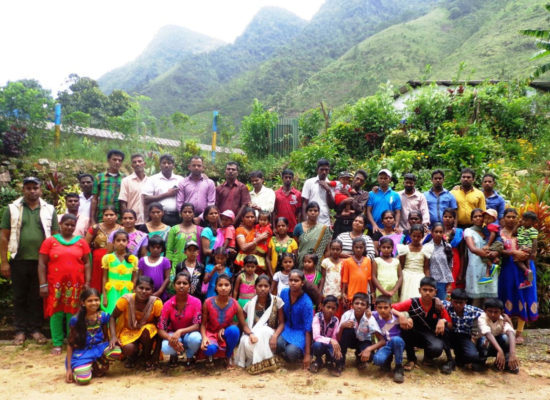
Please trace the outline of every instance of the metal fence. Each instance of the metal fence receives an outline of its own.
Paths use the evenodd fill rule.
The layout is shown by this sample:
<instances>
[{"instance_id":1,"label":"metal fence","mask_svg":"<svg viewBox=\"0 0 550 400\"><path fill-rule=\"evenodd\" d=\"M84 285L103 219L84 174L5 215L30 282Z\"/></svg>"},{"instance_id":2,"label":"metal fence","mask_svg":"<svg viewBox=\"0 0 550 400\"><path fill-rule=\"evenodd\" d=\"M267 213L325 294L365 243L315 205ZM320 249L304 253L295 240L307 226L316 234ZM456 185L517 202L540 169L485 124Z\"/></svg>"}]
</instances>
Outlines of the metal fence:
<instances>
[{"instance_id":1,"label":"metal fence","mask_svg":"<svg viewBox=\"0 0 550 400\"><path fill-rule=\"evenodd\" d=\"M273 155L284 156L290 154L293 150L297 149L299 144L298 129L298 123L297 119L283 118L279 118L277 126L271 130L270 137L270 146L269 153Z\"/></svg>"}]
</instances>

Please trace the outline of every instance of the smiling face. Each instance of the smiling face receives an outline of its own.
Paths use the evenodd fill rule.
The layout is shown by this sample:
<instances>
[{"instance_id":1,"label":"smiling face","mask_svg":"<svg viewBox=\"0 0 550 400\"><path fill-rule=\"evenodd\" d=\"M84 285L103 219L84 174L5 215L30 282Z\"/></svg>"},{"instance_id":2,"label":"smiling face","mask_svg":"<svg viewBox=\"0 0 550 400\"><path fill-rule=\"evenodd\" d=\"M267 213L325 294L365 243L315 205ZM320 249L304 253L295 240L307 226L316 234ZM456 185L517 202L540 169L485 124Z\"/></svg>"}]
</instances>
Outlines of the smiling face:
<instances>
[{"instance_id":1,"label":"smiling face","mask_svg":"<svg viewBox=\"0 0 550 400\"><path fill-rule=\"evenodd\" d=\"M126 230L134 229L135 227L136 218L135 218L133 214L129 212L125 212L122 217L122 224Z\"/></svg>"},{"instance_id":2,"label":"smiling face","mask_svg":"<svg viewBox=\"0 0 550 400\"><path fill-rule=\"evenodd\" d=\"M100 298L94 294L92 294L86 298L81 304L81 306L85 308L88 313L93 313L98 311L100 306Z\"/></svg>"},{"instance_id":3,"label":"smiling face","mask_svg":"<svg viewBox=\"0 0 550 400\"><path fill-rule=\"evenodd\" d=\"M473 225L478 226L482 226L484 221L484 216L482 211L475 211L471 217L472 223Z\"/></svg>"}]
</instances>

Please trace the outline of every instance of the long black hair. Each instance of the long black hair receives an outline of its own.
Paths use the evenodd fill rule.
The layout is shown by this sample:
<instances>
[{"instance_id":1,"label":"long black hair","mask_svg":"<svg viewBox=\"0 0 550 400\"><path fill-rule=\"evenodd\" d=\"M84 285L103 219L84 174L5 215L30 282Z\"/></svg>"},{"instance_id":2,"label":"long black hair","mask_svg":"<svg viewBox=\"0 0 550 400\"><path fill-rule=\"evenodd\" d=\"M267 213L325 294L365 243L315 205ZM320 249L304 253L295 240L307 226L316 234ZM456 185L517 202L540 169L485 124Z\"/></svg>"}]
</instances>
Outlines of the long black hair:
<instances>
[{"instance_id":1,"label":"long black hair","mask_svg":"<svg viewBox=\"0 0 550 400\"><path fill-rule=\"evenodd\" d=\"M86 344L87 331L86 318L87 311L85 306L82 303L91 296L94 295L100 298L100 293L94 288L88 288L81 291L80 298L81 306L77 314L77 319L76 323L69 336L68 341L71 346L78 349L82 349L85 348Z\"/></svg>"}]
</instances>

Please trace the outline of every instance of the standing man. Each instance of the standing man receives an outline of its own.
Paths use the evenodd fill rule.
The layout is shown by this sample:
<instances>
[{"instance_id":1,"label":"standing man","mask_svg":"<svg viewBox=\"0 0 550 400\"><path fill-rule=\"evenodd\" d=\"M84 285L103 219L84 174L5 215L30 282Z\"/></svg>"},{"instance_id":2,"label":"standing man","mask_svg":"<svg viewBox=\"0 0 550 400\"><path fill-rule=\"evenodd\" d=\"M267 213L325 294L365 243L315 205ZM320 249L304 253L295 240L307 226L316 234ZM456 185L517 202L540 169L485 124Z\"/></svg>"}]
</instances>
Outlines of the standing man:
<instances>
[{"instance_id":1,"label":"standing man","mask_svg":"<svg viewBox=\"0 0 550 400\"><path fill-rule=\"evenodd\" d=\"M320 211L318 219L318 222L327 226L331 226L330 215L330 209L335 207L334 197L335 191L329 185L328 175L330 171L330 162L326 159L322 158L317 161L317 176L309 179L305 181L302 191L302 217L306 219L306 209L309 202L314 201L320 205Z\"/></svg>"},{"instance_id":2,"label":"standing man","mask_svg":"<svg viewBox=\"0 0 550 400\"><path fill-rule=\"evenodd\" d=\"M498 218L496 223L499 224L504 215L504 211L506 207L504 198L495 191L494 188L496 181L496 176L492 174L488 173L483 176L482 181L482 187L487 209L495 209L498 213Z\"/></svg>"},{"instance_id":3,"label":"standing man","mask_svg":"<svg viewBox=\"0 0 550 400\"><path fill-rule=\"evenodd\" d=\"M258 214L258 211L266 211L272 213L274 209L275 201L275 192L271 189L264 186L264 177L262 171L254 171L250 173L250 179L253 189L250 193L251 201L250 206L256 210L256 214Z\"/></svg>"},{"instance_id":4,"label":"standing man","mask_svg":"<svg viewBox=\"0 0 550 400\"><path fill-rule=\"evenodd\" d=\"M161 172L150 177L142 187L142 193L145 209L147 210L149 203L158 202L163 206L164 212L164 216L162 222L167 225L172 226L179 224L181 221L180 213L177 209L176 198L179 182L184 178L178 175L172 173L175 166L175 161L172 155L165 154L160 157L160 164Z\"/></svg>"},{"instance_id":5,"label":"standing man","mask_svg":"<svg viewBox=\"0 0 550 400\"><path fill-rule=\"evenodd\" d=\"M147 180L145 169L146 164L143 155L139 154L133 154L131 157L131 164L134 172L130 175L122 179L120 192L118 198L122 210L131 209L137 213L136 225L140 225L146 223L145 212L142 199L142 189Z\"/></svg>"},{"instance_id":6,"label":"standing man","mask_svg":"<svg viewBox=\"0 0 550 400\"><path fill-rule=\"evenodd\" d=\"M88 174L82 174L78 176L79 184L81 192L79 196L79 206L78 215L86 216L86 218L89 222L90 214L91 204L93 196L92 194L94 179L92 175Z\"/></svg>"},{"instance_id":7,"label":"standing man","mask_svg":"<svg viewBox=\"0 0 550 400\"><path fill-rule=\"evenodd\" d=\"M463 229L472 225L471 218L471 213L475 208L479 208L485 211L486 207L485 196L481 191L473 186L475 176L475 172L469 168L464 168L461 172L460 187L452 190L451 192L455 197L457 204L457 225Z\"/></svg>"},{"instance_id":8,"label":"standing man","mask_svg":"<svg viewBox=\"0 0 550 400\"><path fill-rule=\"evenodd\" d=\"M118 150L110 150L107 155L108 165L107 171L99 173L94 181L92 192L93 195L91 205L90 215L91 225L95 224L102 221L104 208L108 205L114 205L117 215L120 217L121 208L118 199L122 179L124 175L120 173L120 168L125 157L124 153Z\"/></svg>"},{"instance_id":9,"label":"standing man","mask_svg":"<svg viewBox=\"0 0 550 400\"><path fill-rule=\"evenodd\" d=\"M450 208L456 210L457 208L457 203L455 197L447 190L443 188L444 178L444 172L438 169L433 171L431 175L432 187L430 190L424 193L428 206L430 217L429 221L431 226L437 222L443 223L443 214L446 208Z\"/></svg>"},{"instance_id":10,"label":"standing man","mask_svg":"<svg viewBox=\"0 0 550 400\"><path fill-rule=\"evenodd\" d=\"M251 201L249 191L245 185L237 180L238 172L239 172L237 163L233 161L229 161L226 165L225 172L225 182L216 187L216 205L220 213L230 209L236 216L234 221L236 226L240 220L243 210Z\"/></svg>"},{"instance_id":11,"label":"standing man","mask_svg":"<svg viewBox=\"0 0 550 400\"><path fill-rule=\"evenodd\" d=\"M409 213L412 211L417 211L421 213L422 217L422 223L426 228L430 223L430 218L428 206L425 196L420 191L416 190L415 185L418 177L411 173L406 173L404 176L404 190L399 193L401 201L401 207L400 229L405 230L410 228L408 221Z\"/></svg>"},{"instance_id":12,"label":"standing man","mask_svg":"<svg viewBox=\"0 0 550 400\"><path fill-rule=\"evenodd\" d=\"M181 206L185 203L189 203L193 204L195 211L195 216L201 215L207 206L215 204L216 196L216 190L214 182L205 175L204 172L203 158L201 156L195 155L190 160L188 165L189 175L180 181L176 198L177 207L178 211L181 211Z\"/></svg>"},{"instance_id":13,"label":"standing man","mask_svg":"<svg viewBox=\"0 0 550 400\"><path fill-rule=\"evenodd\" d=\"M65 202L67 210L66 214L74 214L77 218L74 234L82 237L83 239L86 235L86 233L89 226L89 218L87 214L81 215L79 213L80 198L78 194L74 193L69 193L65 195ZM58 219L60 222L62 215Z\"/></svg>"},{"instance_id":14,"label":"standing man","mask_svg":"<svg viewBox=\"0 0 550 400\"><path fill-rule=\"evenodd\" d=\"M389 186L392 178L392 173L387 169L381 169L378 174L378 178L377 179L379 187L377 191L370 191L367 203L367 217L371 225L371 234L382 229L382 221L381 217L383 212L387 210L393 211L395 214L395 223L396 227L400 227L401 211L401 196Z\"/></svg>"},{"instance_id":15,"label":"standing man","mask_svg":"<svg viewBox=\"0 0 550 400\"><path fill-rule=\"evenodd\" d=\"M275 232L275 224L278 217L284 217L289 221L288 228L289 235L293 233L294 228L301 219L302 201L301 193L295 188L291 186L294 178L294 172L289 169L283 170L281 175L283 184L275 193L275 202L273 216L274 224L273 229Z\"/></svg>"},{"instance_id":16,"label":"standing man","mask_svg":"<svg viewBox=\"0 0 550 400\"><path fill-rule=\"evenodd\" d=\"M336 238L340 233L349 232L352 230L352 224L354 220L359 214L363 214L365 210L365 206L369 197L369 192L362 190L367 178L367 172L361 169L356 171L354 178L351 185L355 192L355 194L351 195L336 206L336 212L335 221L333 229L334 230L333 237ZM348 215L342 215L342 213L349 203L351 206L352 213Z\"/></svg>"},{"instance_id":17,"label":"standing man","mask_svg":"<svg viewBox=\"0 0 550 400\"><path fill-rule=\"evenodd\" d=\"M57 216L53 205L47 204L42 198L41 181L35 177L28 177L23 180L23 196L8 205L4 212L1 222L0 250L1 264L0 272L3 277L12 280L14 313L14 322L16 333L13 341L14 345L21 345L25 342L27 333L40 344L46 343L46 339L42 332L43 318L43 306L42 299L39 294L38 267L39 249L44 239L59 231ZM8 263L8 250L12 261Z\"/></svg>"}]
</instances>

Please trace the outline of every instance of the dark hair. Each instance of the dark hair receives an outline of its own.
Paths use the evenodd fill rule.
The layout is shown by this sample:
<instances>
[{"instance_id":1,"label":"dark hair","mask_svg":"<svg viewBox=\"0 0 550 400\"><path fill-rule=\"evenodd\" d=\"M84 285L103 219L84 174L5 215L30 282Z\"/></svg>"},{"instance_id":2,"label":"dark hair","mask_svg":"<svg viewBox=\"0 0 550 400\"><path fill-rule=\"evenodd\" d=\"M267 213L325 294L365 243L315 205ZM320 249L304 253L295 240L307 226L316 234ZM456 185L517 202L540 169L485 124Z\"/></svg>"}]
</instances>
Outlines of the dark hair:
<instances>
[{"instance_id":1,"label":"dark hair","mask_svg":"<svg viewBox=\"0 0 550 400\"><path fill-rule=\"evenodd\" d=\"M286 175L292 175L290 176L294 177L294 173L293 170L286 168L288 169L284 169L281 173L281 177L282 177Z\"/></svg>"},{"instance_id":2,"label":"dark hair","mask_svg":"<svg viewBox=\"0 0 550 400\"><path fill-rule=\"evenodd\" d=\"M403 180L411 180L415 182L417 181L417 179L416 175L415 175L411 173L407 173L403 176Z\"/></svg>"},{"instance_id":3,"label":"dark hair","mask_svg":"<svg viewBox=\"0 0 550 400\"><path fill-rule=\"evenodd\" d=\"M393 240L388 237L382 237L379 241L379 248L384 244L391 244L392 250L392 252L395 247Z\"/></svg>"},{"instance_id":4,"label":"dark hair","mask_svg":"<svg viewBox=\"0 0 550 400\"><path fill-rule=\"evenodd\" d=\"M78 177L78 181L80 182L82 178L88 177L91 178L92 182L94 181L94 177L91 174L85 173L81 174L79 174Z\"/></svg>"},{"instance_id":5,"label":"dark hair","mask_svg":"<svg viewBox=\"0 0 550 400\"><path fill-rule=\"evenodd\" d=\"M253 213L255 217L255 210L253 208L249 207L245 207L242 213L242 217L244 220L244 216L249 213Z\"/></svg>"},{"instance_id":6,"label":"dark hair","mask_svg":"<svg viewBox=\"0 0 550 400\"><path fill-rule=\"evenodd\" d=\"M386 214L390 213L394 218L395 220L395 212L391 210L384 210L381 215L381 220L383 220Z\"/></svg>"},{"instance_id":7,"label":"dark hair","mask_svg":"<svg viewBox=\"0 0 550 400\"><path fill-rule=\"evenodd\" d=\"M325 159L326 158L322 158L318 160L317 163L316 169L320 168L322 166L326 166L330 167L330 163L329 160Z\"/></svg>"},{"instance_id":8,"label":"dark hair","mask_svg":"<svg viewBox=\"0 0 550 400\"><path fill-rule=\"evenodd\" d=\"M482 180L483 180L487 177L489 177L493 179L493 181L496 181L496 176L494 174L490 173L487 173L483 175Z\"/></svg>"},{"instance_id":9,"label":"dark hair","mask_svg":"<svg viewBox=\"0 0 550 400\"><path fill-rule=\"evenodd\" d=\"M315 202L316 201L311 201L310 203L309 201L306 207L306 212L312 208L316 207L319 211L320 210L320 206L319 203Z\"/></svg>"},{"instance_id":10,"label":"dark hair","mask_svg":"<svg viewBox=\"0 0 550 400\"><path fill-rule=\"evenodd\" d=\"M333 295L327 295L323 300L322 302L323 306L330 302L336 303L337 307L338 305L338 299Z\"/></svg>"},{"instance_id":11,"label":"dark hair","mask_svg":"<svg viewBox=\"0 0 550 400\"><path fill-rule=\"evenodd\" d=\"M444 170L439 169L435 169L437 170L432 171L431 176L431 178L435 177L433 176L437 174L443 175L442 176L444 179L445 175L443 171Z\"/></svg>"},{"instance_id":12,"label":"dark hair","mask_svg":"<svg viewBox=\"0 0 550 400\"><path fill-rule=\"evenodd\" d=\"M188 164L193 160L201 160L202 163L204 160L202 156L198 155L194 155L190 157Z\"/></svg>"},{"instance_id":13,"label":"dark hair","mask_svg":"<svg viewBox=\"0 0 550 400\"><path fill-rule=\"evenodd\" d=\"M456 214L457 214L455 209L451 208L447 208L443 211L443 215L447 213L452 215L454 219L455 218L456 220Z\"/></svg>"},{"instance_id":14,"label":"dark hair","mask_svg":"<svg viewBox=\"0 0 550 400\"><path fill-rule=\"evenodd\" d=\"M364 249L363 254L363 256L366 256L366 243L363 237L359 236L361 237L357 237L352 240L352 250L354 246L355 247L356 244L362 244Z\"/></svg>"},{"instance_id":15,"label":"dark hair","mask_svg":"<svg viewBox=\"0 0 550 400\"><path fill-rule=\"evenodd\" d=\"M435 222L432 227L432 232L433 230L434 229L438 227L442 227L440 228L444 229L444 227L442 223L440 222Z\"/></svg>"},{"instance_id":16,"label":"dark hair","mask_svg":"<svg viewBox=\"0 0 550 400\"><path fill-rule=\"evenodd\" d=\"M175 160L173 156L170 154L167 153L162 155L161 156L159 159L159 163L161 163L165 160L173 164L175 164Z\"/></svg>"},{"instance_id":17,"label":"dark hair","mask_svg":"<svg viewBox=\"0 0 550 400\"><path fill-rule=\"evenodd\" d=\"M260 216L265 216L263 217L267 216L268 220L271 216L271 213L269 211L265 210L260 210L258 214L258 221Z\"/></svg>"},{"instance_id":18,"label":"dark hair","mask_svg":"<svg viewBox=\"0 0 550 400\"><path fill-rule=\"evenodd\" d=\"M453 255L452 246L446 241L444 237L442 237L442 243L444 247L444 252L446 256L447 264L450 268L452 268L453 260ZM432 229L432 233L435 228L440 227L444 232L444 227L442 223L441 222L437 222L433 224Z\"/></svg>"},{"instance_id":19,"label":"dark hair","mask_svg":"<svg viewBox=\"0 0 550 400\"><path fill-rule=\"evenodd\" d=\"M228 274L224 273L220 274L219 274L216 280L215 286L216 285L217 287L217 283L221 280L219 279L224 279L228 281L229 281L230 285L232 286L231 278ZM217 290L216 293L217 295Z\"/></svg>"},{"instance_id":20,"label":"dark hair","mask_svg":"<svg viewBox=\"0 0 550 400\"><path fill-rule=\"evenodd\" d=\"M337 239L333 239L329 244L329 249L331 248L333 244L339 244L341 248L343 248L343 244L341 240Z\"/></svg>"},{"instance_id":21,"label":"dark hair","mask_svg":"<svg viewBox=\"0 0 550 400\"><path fill-rule=\"evenodd\" d=\"M87 311L85 306L82 304L76 316L76 323L70 331L68 340L69 344L75 348L80 349L85 348L86 344L87 330L86 317ZM83 289L81 293L79 298L81 303L82 303L92 295L96 296L100 299L100 294L97 289L91 287Z\"/></svg>"},{"instance_id":22,"label":"dark hair","mask_svg":"<svg viewBox=\"0 0 550 400\"><path fill-rule=\"evenodd\" d=\"M191 207L193 211L194 214L195 212L195 208L193 204L188 202L184 203L183 203L180 208L180 215L183 210L183 209L187 207Z\"/></svg>"},{"instance_id":23,"label":"dark hair","mask_svg":"<svg viewBox=\"0 0 550 400\"><path fill-rule=\"evenodd\" d=\"M357 174L363 175L364 179L366 180L368 179L368 175L366 171L362 169L358 169L355 173L355 175L359 175Z\"/></svg>"},{"instance_id":24,"label":"dark hair","mask_svg":"<svg viewBox=\"0 0 550 400\"><path fill-rule=\"evenodd\" d=\"M209 221L208 221L207 217L211 210L215 208L218 212L219 214L219 208L215 205L210 205L206 207L203 213L203 217L201 223L202 226L206 228L207 227L211 229L213 234L215 234L215 233L211 226Z\"/></svg>"},{"instance_id":25,"label":"dark hair","mask_svg":"<svg viewBox=\"0 0 550 400\"><path fill-rule=\"evenodd\" d=\"M214 263L215 262L214 257L218 255L224 256L226 259L225 263L227 268L228 264L228 254L226 249L222 246L219 247L214 249L213 248L211 255L212 263Z\"/></svg>"},{"instance_id":26,"label":"dark hair","mask_svg":"<svg viewBox=\"0 0 550 400\"><path fill-rule=\"evenodd\" d=\"M530 211L527 211L523 213L522 216L523 219L529 219L533 221L537 221L538 220L537 216L534 212Z\"/></svg>"},{"instance_id":27,"label":"dark hair","mask_svg":"<svg viewBox=\"0 0 550 400\"><path fill-rule=\"evenodd\" d=\"M311 259L314 263L315 267L318 264L319 258L317 254L315 253L308 253L303 256L302 262L305 261L306 257L307 259Z\"/></svg>"},{"instance_id":28,"label":"dark hair","mask_svg":"<svg viewBox=\"0 0 550 400\"><path fill-rule=\"evenodd\" d=\"M392 303L391 300L391 296L381 295L377 297L376 297L375 301L375 305L377 305L381 303L386 303L389 305L393 304Z\"/></svg>"},{"instance_id":29,"label":"dark hair","mask_svg":"<svg viewBox=\"0 0 550 400\"><path fill-rule=\"evenodd\" d=\"M153 202L148 205L147 210L148 214L150 213L153 208L155 208L159 209L163 212L164 212L164 208L162 204L159 202Z\"/></svg>"},{"instance_id":30,"label":"dark hair","mask_svg":"<svg viewBox=\"0 0 550 400\"><path fill-rule=\"evenodd\" d=\"M422 234L424 233L424 229L423 225L417 224L415 224L411 226L409 230L409 237L413 232L418 231L422 233Z\"/></svg>"},{"instance_id":31,"label":"dark hair","mask_svg":"<svg viewBox=\"0 0 550 400\"><path fill-rule=\"evenodd\" d=\"M80 198L78 194L74 192L70 192L65 195L65 199L74 198L80 199L78 198Z\"/></svg>"},{"instance_id":32,"label":"dark hair","mask_svg":"<svg viewBox=\"0 0 550 400\"><path fill-rule=\"evenodd\" d=\"M104 206L103 209L103 215L107 210L112 211L116 214L117 214L117 211L115 206L111 204Z\"/></svg>"},{"instance_id":33,"label":"dark hair","mask_svg":"<svg viewBox=\"0 0 550 400\"><path fill-rule=\"evenodd\" d=\"M310 284L310 282L306 279L303 271L299 269L292 269L289 275L296 274L304 284L302 289L305 294L307 294L310 299L316 306L319 302L319 292L315 285Z\"/></svg>"},{"instance_id":34,"label":"dark hair","mask_svg":"<svg viewBox=\"0 0 550 400\"><path fill-rule=\"evenodd\" d=\"M470 215L470 219L473 219L474 214L477 212L481 212L483 214L484 212L485 211L479 208L475 208L471 211Z\"/></svg>"},{"instance_id":35,"label":"dark hair","mask_svg":"<svg viewBox=\"0 0 550 400\"><path fill-rule=\"evenodd\" d=\"M367 217L363 214L359 214L356 216L355 217L353 221L355 221L355 219L360 218L363 220L364 226L366 226L368 222Z\"/></svg>"},{"instance_id":36,"label":"dark hair","mask_svg":"<svg viewBox=\"0 0 550 400\"><path fill-rule=\"evenodd\" d=\"M518 215L518 213L516 209L514 208L506 208L504 211L503 216L505 216L510 213L514 213L514 214Z\"/></svg>"},{"instance_id":37,"label":"dark hair","mask_svg":"<svg viewBox=\"0 0 550 400\"><path fill-rule=\"evenodd\" d=\"M111 149L107 154L107 160L109 160L112 156L116 155L121 157L123 162L125 158L125 154L122 151L114 149Z\"/></svg>"},{"instance_id":38,"label":"dark hair","mask_svg":"<svg viewBox=\"0 0 550 400\"><path fill-rule=\"evenodd\" d=\"M260 281L264 280L268 282L269 286L271 284L271 280L269 276L267 274L263 273L258 276L255 281L254 284L256 286L258 285ZM268 307L267 305L266 308Z\"/></svg>"},{"instance_id":39,"label":"dark hair","mask_svg":"<svg viewBox=\"0 0 550 400\"><path fill-rule=\"evenodd\" d=\"M254 171L250 172L249 177L249 179L258 178L263 179L264 177L263 172L259 170Z\"/></svg>"},{"instance_id":40,"label":"dark hair","mask_svg":"<svg viewBox=\"0 0 550 400\"><path fill-rule=\"evenodd\" d=\"M370 304L369 297L367 293L363 292L359 292L355 293L352 299L352 304L357 300L361 300L366 302L367 306Z\"/></svg>"},{"instance_id":41,"label":"dark hair","mask_svg":"<svg viewBox=\"0 0 550 400\"><path fill-rule=\"evenodd\" d=\"M437 282L435 279L431 277L426 276L422 278L420 282L419 287L428 286L430 286L434 288L437 288Z\"/></svg>"},{"instance_id":42,"label":"dark hair","mask_svg":"<svg viewBox=\"0 0 550 400\"><path fill-rule=\"evenodd\" d=\"M126 237L127 243L129 240L129 234L125 231L123 229L119 229L121 230L118 230L114 233L112 241L114 242L116 239L116 237L120 235L124 235ZM132 255L129 251L127 245L125 255L124 257L126 262L129 262L129 258L131 254Z\"/></svg>"},{"instance_id":43,"label":"dark hair","mask_svg":"<svg viewBox=\"0 0 550 400\"><path fill-rule=\"evenodd\" d=\"M148 241L147 250L150 251L152 247L152 246L159 245L161 246L162 250L162 252L164 252L166 248L165 247L165 242L160 235L154 235L148 239Z\"/></svg>"},{"instance_id":44,"label":"dark hair","mask_svg":"<svg viewBox=\"0 0 550 400\"><path fill-rule=\"evenodd\" d=\"M62 216L59 222L60 224L68 220L77 221L77 217L75 215L68 213Z\"/></svg>"},{"instance_id":45,"label":"dark hair","mask_svg":"<svg viewBox=\"0 0 550 400\"><path fill-rule=\"evenodd\" d=\"M130 160L132 161L136 158L143 158L141 159L145 160L145 157L140 153L134 153L136 154L132 154Z\"/></svg>"},{"instance_id":46,"label":"dark hair","mask_svg":"<svg viewBox=\"0 0 550 400\"><path fill-rule=\"evenodd\" d=\"M408 220L410 219L411 215L417 215L420 219L421 224L423 221L422 213L420 211L416 210L411 210L413 211L410 211L408 216L407 219Z\"/></svg>"},{"instance_id":47,"label":"dark hair","mask_svg":"<svg viewBox=\"0 0 550 400\"><path fill-rule=\"evenodd\" d=\"M243 266L249 263L255 264L257 267L258 263L257 258L253 255L248 255L244 258L243 262Z\"/></svg>"},{"instance_id":48,"label":"dark hair","mask_svg":"<svg viewBox=\"0 0 550 400\"><path fill-rule=\"evenodd\" d=\"M230 165L234 165L238 168L236 169L239 170L239 166L238 162L234 161L229 161L226 163L226 167Z\"/></svg>"},{"instance_id":49,"label":"dark hair","mask_svg":"<svg viewBox=\"0 0 550 400\"><path fill-rule=\"evenodd\" d=\"M121 214L121 218L124 214L129 213L131 213L133 215L134 219L137 219L137 215L135 211L132 209L125 209Z\"/></svg>"},{"instance_id":50,"label":"dark hair","mask_svg":"<svg viewBox=\"0 0 550 400\"><path fill-rule=\"evenodd\" d=\"M502 311L504 310L504 306L502 301L500 299L496 298L487 298L484 303L484 310L488 309L489 308L497 308L501 310Z\"/></svg>"},{"instance_id":51,"label":"dark hair","mask_svg":"<svg viewBox=\"0 0 550 400\"><path fill-rule=\"evenodd\" d=\"M289 222L287 218L285 217L278 217L275 222L275 226L277 226L279 222L282 222L285 223L288 227L289 223Z\"/></svg>"},{"instance_id":52,"label":"dark hair","mask_svg":"<svg viewBox=\"0 0 550 400\"><path fill-rule=\"evenodd\" d=\"M186 269L184 269L182 270L176 274L173 280L174 285L175 283L179 277L183 277L187 278L188 283L191 283L191 276L188 270Z\"/></svg>"},{"instance_id":53,"label":"dark hair","mask_svg":"<svg viewBox=\"0 0 550 400\"><path fill-rule=\"evenodd\" d=\"M455 288L451 293L451 299L458 300L468 300L468 296L465 290L460 288Z\"/></svg>"},{"instance_id":54,"label":"dark hair","mask_svg":"<svg viewBox=\"0 0 550 400\"><path fill-rule=\"evenodd\" d=\"M464 174L469 174L473 176L471 177L475 179L475 171L473 169L469 168L463 168L461 171L460 175L462 176Z\"/></svg>"},{"instance_id":55,"label":"dark hair","mask_svg":"<svg viewBox=\"0 0 550 400\"><path fill-rule=\"evenodd\" d=\"M294 266L296 266L297 260L297 258L295 254L294 253L282 252L283 253L278 253L278 257L277 262L276 271L281 271L283 270L282 263L284 258L291 258L293 262Z\"/></svg>"},{"instance_id":56,"label":"dark hair","mask_svg":"<svg viewBox=\"0 0 550 400\"><path fill-rule=\"evenodd\" d=\"M146 283L150 285L152 289L153 287L154 289L154 283L153 279L149 276L145 275L140 275L137 280L136 283L135 287L142 283Z\"/></svg>"}]
</instances>

